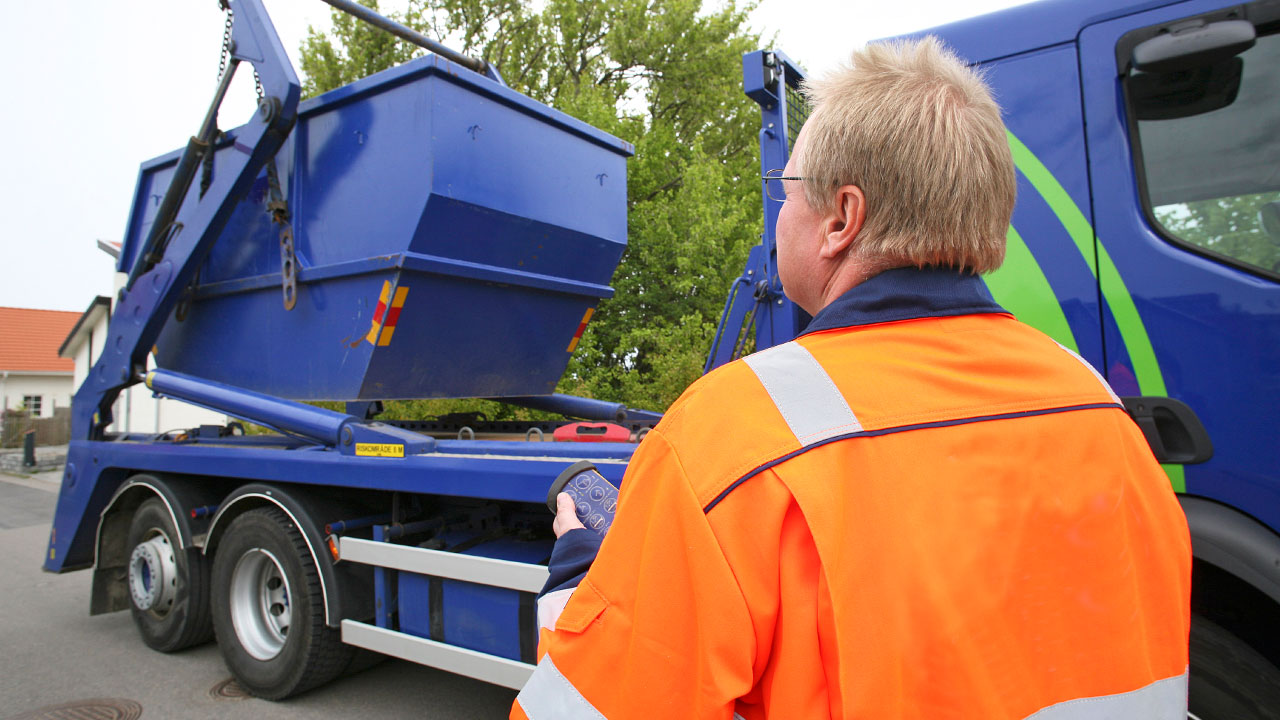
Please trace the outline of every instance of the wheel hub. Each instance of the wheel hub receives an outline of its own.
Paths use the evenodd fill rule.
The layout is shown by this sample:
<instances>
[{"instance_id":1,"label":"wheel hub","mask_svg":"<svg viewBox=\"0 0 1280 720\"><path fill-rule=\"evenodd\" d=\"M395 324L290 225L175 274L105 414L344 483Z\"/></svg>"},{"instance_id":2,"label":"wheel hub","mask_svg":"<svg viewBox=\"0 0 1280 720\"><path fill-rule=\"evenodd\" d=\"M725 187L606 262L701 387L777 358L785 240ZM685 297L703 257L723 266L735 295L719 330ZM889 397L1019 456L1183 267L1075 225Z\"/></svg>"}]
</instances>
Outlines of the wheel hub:
<instances>
[{"instance_id":1,"label":"wheel hub","mask_svg":"<svg viewBox=\"0 0 1280 720\"><path fill-rule=\"evenodd\" d=\"M177 569L172 546L163 532L155 531L153 536L133 548L128 567L128 582L133 602L137 608L163 616L172 608L177 594Z\"/></svg>"},{"instance_id":2,"label":"wheel hub","mask_svg":"<svg viewBox=\"0 0 1280 720\"><path fill-rule=\"evenodd\" d=\"M245 552L238 560L232 572L230 594L230 612L232 623L242 648L250 655L260 661L270 660L280 653L286 641L292 617L289 585L283 569L274 555L262 548L255 548Z\"/></svg>"}]
</instances>

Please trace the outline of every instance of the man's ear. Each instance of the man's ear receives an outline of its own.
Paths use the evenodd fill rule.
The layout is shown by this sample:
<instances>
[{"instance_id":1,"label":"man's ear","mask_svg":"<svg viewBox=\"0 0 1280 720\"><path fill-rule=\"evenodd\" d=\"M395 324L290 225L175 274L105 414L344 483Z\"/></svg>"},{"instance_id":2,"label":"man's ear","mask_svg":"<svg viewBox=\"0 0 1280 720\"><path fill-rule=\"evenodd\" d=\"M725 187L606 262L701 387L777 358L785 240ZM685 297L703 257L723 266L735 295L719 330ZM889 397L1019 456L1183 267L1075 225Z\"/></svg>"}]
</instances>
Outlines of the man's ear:
<instances>
[{"instance_id":1,"label":"man's ear","mask_svg":"<svg viewBox=\"0 0 1280 720\"><path fill-rule=\"evenodd\" d=\"M863 191L857 185L844 185L836 190L834 198L834 210L826 217L825 228L825 240L820 250L820 255L825 259L836 259L845 255L865 223L866 203Z\"/></svg>"}]
</instances>

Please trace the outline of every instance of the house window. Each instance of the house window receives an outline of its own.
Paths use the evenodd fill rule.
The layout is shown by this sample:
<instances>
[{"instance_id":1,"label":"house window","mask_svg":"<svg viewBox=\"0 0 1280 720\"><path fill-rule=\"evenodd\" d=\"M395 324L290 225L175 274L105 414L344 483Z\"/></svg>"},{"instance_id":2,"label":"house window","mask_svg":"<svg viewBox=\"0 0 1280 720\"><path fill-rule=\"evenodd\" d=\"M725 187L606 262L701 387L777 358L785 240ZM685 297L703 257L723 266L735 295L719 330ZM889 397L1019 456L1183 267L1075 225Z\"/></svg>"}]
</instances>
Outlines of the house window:
<instances>
[{"instance_id":1,"label":"house window","mask_svg":"<svg viewBox=\"0 0 1280 720\"><path fill-rule=\"evenodd\" d=\"M23 404L29 416L38 417L42 415L42 396L38 395L23 395Z\"/></svg>"}]
</instances>

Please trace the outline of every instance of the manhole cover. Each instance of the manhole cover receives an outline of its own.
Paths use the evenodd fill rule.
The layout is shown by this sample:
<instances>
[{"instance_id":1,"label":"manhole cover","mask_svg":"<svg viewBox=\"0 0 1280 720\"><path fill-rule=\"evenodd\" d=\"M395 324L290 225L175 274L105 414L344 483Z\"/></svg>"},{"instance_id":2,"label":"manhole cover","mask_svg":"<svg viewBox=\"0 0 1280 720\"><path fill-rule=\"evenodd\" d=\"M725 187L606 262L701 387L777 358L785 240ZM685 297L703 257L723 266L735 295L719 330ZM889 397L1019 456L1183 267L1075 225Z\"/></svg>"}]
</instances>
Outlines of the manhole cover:
<instances>
[{"instance_id":1,"label":"manhole cover","mask_svg":"<svg viewBox=\"0 0 1280 720\"><path fill-rule=\"evenodd\" d=\"M99 698L76 701L37 709L9 719L12 720L136 720L142 715L142 706L133 700L110 698Z\"/></svg>"},{"instance_id":2,"label":"manhole cover","mask_svg":"<svg viewBox=\"0 0 1280 720\"><path fill-rule=\"evenodd\" d=\"M209 693L210 697L218 700L237 699L246 699L252 696L244 689L233 678L229 678L218 683L210 689Z\"/></svg>"}]
</instances>

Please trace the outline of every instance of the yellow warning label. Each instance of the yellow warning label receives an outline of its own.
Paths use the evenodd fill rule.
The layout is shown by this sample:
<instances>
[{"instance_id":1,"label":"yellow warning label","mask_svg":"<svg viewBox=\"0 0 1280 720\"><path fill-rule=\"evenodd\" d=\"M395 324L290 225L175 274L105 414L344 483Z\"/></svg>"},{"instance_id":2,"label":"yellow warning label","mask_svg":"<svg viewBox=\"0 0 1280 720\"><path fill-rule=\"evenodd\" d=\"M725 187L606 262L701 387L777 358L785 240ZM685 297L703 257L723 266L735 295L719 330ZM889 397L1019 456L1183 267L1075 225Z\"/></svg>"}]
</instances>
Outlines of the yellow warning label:
<instances>
[{"instance_id":1,"label":"yellow warning label","mask_svg":"<svg viewBox=\"0 0 1280 720\"><path fill-rule=\"evenodd\" d=\"M366 443L356 443L356 456L391 457L404 457L404 446L400 444Z\"/></svg>"}]
</instances>

